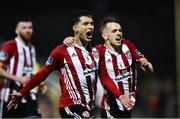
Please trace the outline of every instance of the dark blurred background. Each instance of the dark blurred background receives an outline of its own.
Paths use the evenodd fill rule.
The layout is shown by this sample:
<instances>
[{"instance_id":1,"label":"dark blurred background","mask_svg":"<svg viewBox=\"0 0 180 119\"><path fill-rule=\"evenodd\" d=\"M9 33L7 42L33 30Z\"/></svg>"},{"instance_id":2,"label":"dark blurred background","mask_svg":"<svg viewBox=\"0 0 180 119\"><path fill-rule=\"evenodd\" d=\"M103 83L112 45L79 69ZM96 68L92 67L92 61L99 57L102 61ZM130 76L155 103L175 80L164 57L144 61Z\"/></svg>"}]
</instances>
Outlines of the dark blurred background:
<instances>
[{"instance_id":1,"label":"dark blurred background","mask_svg":"<svg viewBox=\"0 0 180 119\"><path fill-rule=\"evenodd\" d=\"M75 10L86 9L90 10L94 13L95 19L95 31L94 38L96 43L102 43L102 40L98 31L99 24L102 17L112 13L117 15L120 19L123 30L124 37L132 41L137 47L149 60L153 65L156 73L153 75L144 74L140 69L138 72L138 96L137 103L133 111L133 117L178 117L177 94L176 60L175 37L175 27L174 0L77 0L69 1L71 0L39 1L12 1L8 0L0 3L0 40L1 44L6 40L16 37L14 32L16 19L23 16L27 16L32 18L34 25L34 33L32 41L36 48L38 57L37 60L42 65L44 64L51 50L62 42L65 37L72 35L69 21L72 14ZM52 87L51 78L46 82ZM59 81L54 78L55 82ZM43 117L49 117L47 115Z\"/></svg>"}]
</instances>

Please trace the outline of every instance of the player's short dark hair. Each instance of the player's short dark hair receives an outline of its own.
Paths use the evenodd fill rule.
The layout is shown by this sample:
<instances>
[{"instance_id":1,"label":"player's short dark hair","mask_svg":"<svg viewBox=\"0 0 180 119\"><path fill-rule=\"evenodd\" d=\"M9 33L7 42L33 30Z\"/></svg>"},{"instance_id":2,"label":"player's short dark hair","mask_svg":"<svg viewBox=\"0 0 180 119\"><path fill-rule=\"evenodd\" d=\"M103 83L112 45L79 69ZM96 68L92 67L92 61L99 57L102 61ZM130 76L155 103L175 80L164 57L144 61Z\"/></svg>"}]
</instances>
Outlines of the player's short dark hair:
<instances>
[{"instance_id":1,"label":"player's short dark hair","mask_svg":"<svg viewBox=\"0 0 180 119\"><path fill-rule=\"evenodd\" d=\"M17 27L17 25L21 22L32 22L32 18L28 16L23 16L16 18L15 23L15 27Z\"/></svg>"},{"instance_id":2,"label":"player's short dark hair","mask_svg":"<svg viewBox=\"0 0 180 119\"><path fill-rule=\"evenodd\" d=\"M93 18L93 14L88 10L80 10L76 12L72 15L71 23L71 27L72 26L78 23L80 19L80 17L85 16L92 18Z\"/></svg>"},{"instance_id":3,"label":"player's short dark hair","mask_svg":"<svg viewBox=\"0 0 180 119\"><path fill-rule=\"evenodd\" d=\"M116 23L120 23L119 18L117 16L109 15L110 16L105 16L101 21L100 25L100 29L99 30L101 34L107 23L109 23L113 22Z\"/></svg>"}]
</instances>

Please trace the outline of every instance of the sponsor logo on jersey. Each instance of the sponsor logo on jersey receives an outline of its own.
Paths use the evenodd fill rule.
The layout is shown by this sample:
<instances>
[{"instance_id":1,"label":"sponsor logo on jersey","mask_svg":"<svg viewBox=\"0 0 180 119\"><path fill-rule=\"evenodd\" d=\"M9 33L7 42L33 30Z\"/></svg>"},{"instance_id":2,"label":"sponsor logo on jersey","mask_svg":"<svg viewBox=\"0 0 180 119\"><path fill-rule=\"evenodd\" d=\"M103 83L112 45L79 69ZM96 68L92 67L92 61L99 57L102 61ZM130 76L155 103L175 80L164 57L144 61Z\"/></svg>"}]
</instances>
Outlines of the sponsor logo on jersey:
<instances>
[{"instance_id":1,"label":"sponsor logo on jersey","mask_svg":"<svg viewBox=\"0 0 180 119\"><path fill-rule=\"evenodd\" d=\"M1 50L0 53L0 60L4 61L4 59L5 61L8 57L7 53Z\"/></svg>"},{"instance_id":2,"label":"sponsor logo on jersey","mask_svg":"<svg viewBox=\"0 0 180 119\"><path fill-rule=\"evenodd\" d=\"M117 82L122 81L120 80L132 78L132 73L128 73L123 75L118 75L115 79Z\"/></svg>"},{"instance_id":3,"label":"sponsor logo on jersey","mask_svg":"<svg viewBox=\"0 0 180 119\"><path fill-rule=\"evenodd\" d=\"M47 61L46 64L47 65L51 65L54 59L52 58L54 57L49 56Z\"/></svg>"},{"instance_id":4,"label":"sponsor logo on jersey","mask_svg":"<svg viewBox=\"0 0 180 119\"><path fill-rule=\"evenodd\" d=\"M138 50L136 50L136 54L141 55L143 54Z\"/></svg>"}]
</instances>

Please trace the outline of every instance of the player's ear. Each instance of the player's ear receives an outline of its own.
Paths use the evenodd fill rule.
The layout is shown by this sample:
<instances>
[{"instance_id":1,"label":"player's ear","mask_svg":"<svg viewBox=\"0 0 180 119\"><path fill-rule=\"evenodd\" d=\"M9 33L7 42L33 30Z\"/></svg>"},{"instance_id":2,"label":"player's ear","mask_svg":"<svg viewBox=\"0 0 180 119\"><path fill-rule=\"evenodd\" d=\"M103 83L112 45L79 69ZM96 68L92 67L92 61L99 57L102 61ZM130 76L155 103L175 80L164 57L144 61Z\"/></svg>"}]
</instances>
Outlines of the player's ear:
<instances>
[{"instance_id":1,"label":"player's ear","mask_svg":"<svg viewBox=\"0 0 180 119\"><path fill-rule=\"evenodd\" d=\"M16 34L18 34L17 28L15 31Z\"/></svg>"},{"instance_id":2,"label":"player's ear","mask_svg":"<svg viewBox=\"0 0 180 119\"><path fill-rule=\"evenodd\" d=\"M19 23L18 23L15 28L15 32L18 36L19 32Z\"/></svg>"},{"instance_id":3,"label":"player's ear","mask_svg":"<svg viewBox=\"0 0 180 119\"><path fill-rule=\"evenodd\" d=\"M73 30L75 31L79 30L78 29L76 25L73 25Z\"/></svg>"},{"instance_id":4,"label":"player's ear","mask_svg":"<svg viewBox=\"0 0 180 119\"><path fill-rule=\"evenodd\" d=\"M17 26L15 30L15 33L18 34L19 33L18 26Z\"/></svg>"},{"instance_id":5,"label":"player's ear","mask_svg":"<svg viewBox=\"0 0 180 119\"><path fill-rule=\"evenodd\" d=\"M103 33L102 32L102 36L105 41L108 39L107 34Z\"/></svg>"}]
</instances>

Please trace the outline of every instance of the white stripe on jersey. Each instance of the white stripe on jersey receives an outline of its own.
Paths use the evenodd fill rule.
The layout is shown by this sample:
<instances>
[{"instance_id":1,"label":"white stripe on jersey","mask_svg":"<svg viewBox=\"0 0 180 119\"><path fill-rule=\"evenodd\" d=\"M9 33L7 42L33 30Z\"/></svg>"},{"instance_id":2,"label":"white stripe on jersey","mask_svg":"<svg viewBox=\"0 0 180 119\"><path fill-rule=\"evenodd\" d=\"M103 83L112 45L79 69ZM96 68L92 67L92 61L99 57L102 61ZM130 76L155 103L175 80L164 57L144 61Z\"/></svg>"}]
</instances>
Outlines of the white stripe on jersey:
<instances>
[{"instance_id":1,"label":"white stripe on jersey","mask_svg":"<svg viewBox=\"0 0 180 119\"><path fill-rule=\"evenodd\" d=\"M93 56L96 63L96 67L99 67L99 55L100 57L99 53L96 48L93 48L92 51Z\"/></svg>"},{"instance_id":2,"label":"white stripe on jersey","mask_svg":"<svg viewBox=\"0 0 180 119\"><path fill-rule=\"evenodd\" d=\"M107 49L106 48L105 55L105 60L106 64L105 62L106 66L106 69L111 79L115 79L116 78L114 70L113 63L111 55Z\"/></svg>"},{"instance_id":3,"label":"white stripe on jersey","mask_svg":"<svg viewBox=\"0 0 180 119\"><path fill-rule=\"evenodd\" d=\"M64 79L66 86L66 88L70 96L70 98L72 98L74 103L76 103L77 99L76 94L75 96L75 92L73 92L71 85L67 76L67 73L64 74ZM65 72L65 71L64 70L64 72Z\"/></svg>"},{"instance_id":4,"label":"white stripe on jersey","mask_svg":"<svg viewBox=\"0 0 180 119\"><path fill-rule=\"evenodd\" d=\"M80 82L80 83L83 89L83 91L85 95L87 101L89 102L90 101L90 97L89 90L88 88L83 88L84 86L88 85L86 81L86 77L84 77L85 82L84 80L84 82ZM88 63L89 65L93 63L94 64L91 57L89 56L89 52L87 55L87 52L82 51L83 56L87 65ZM91 78L90 79L90 80L95 79L95 74L93 73L94 74L91 73L89 74ZM94 87L95 84L93 83L91 88L95 88ZM95 96L93 93L92 97L93 95L93 101L95 99L94 95ZM92 89L90 89L92 90L94 89ZM87 90L84 90L85 89Z\"/></svg>"},{"instance_id":5,"label":"white stripe on jersey","mask_svg":"<svg viewBox=\"0 0 180 119\"><path fill-rule=\"evenodd\" d=\"M121 56L122 55L117 55L117 63L118 69L125 69L126 68L123 62L123 60Z\"/></svg>"},{"instance_id":6,"label":"white stripe on jersey","mask_svg":"<svg viewBox=\"0 0 180 119\"><path fill-rule=\"evenodd\" d=\"M72 88L70 83L69 80L70 79L65 78L66 89L67 89L71 99L73 99L74 104L78 104L77 100L78 102L78 100L74 91L73 92L73 88Z\"/></svg>"},{"instance_id":7,"label":"white stripe on jersey","mask_svg":"<svg viewBox=\"0 0 180 119\"><path fill-rule=\"evenodd\" d=\"M10 89L8 88L2 88L1 91L1 99L7 102L8 100L9 95L10 91Z\"/></svg>"},{"instance_id":8,"label":"white stripe on jersey","mask_svg":"<svg viewBox=\"0 0 180 119\"><path fill-rule=\"evenodd\" d=\"M74 117L74 119L82 119L81 116L80 116L76 113L71 111L69 108L70 107L66 107L64 108L67 114Z\"/></svg>"},{"instance_id":9,"label":"white stripe on jersey","mask_svg":"<svg viewBox=\"0 0 180 119\"><path fill-rule=\"evenodd\" d=\"M114 64L113 66L112 56L108 50L109 49L106 49L105 54L106 69L111 79L115 79L116 77L114 70ZM106 102L107 102L105 98L105 103L104 102L105 106L105 109L109 109L109 106ZM119 106L123 108L123 107L120 101L116 99L117 102ZM114 80L113 81L118 88L118 83ZM124 65L122 62L121 64L123 64L122 68L123 67L126 67ZM118 63L119 65L118 61L121 61L119 60L117 60L117 65ZM123 60L122 59L120 56L121 60Z\"/></svg>"},{"instance_id":10,"label":"white stripe on jersey","mask_svg":"<svg viewBox=\"0 0 180 119\"><path fill-rule=\"evenodd\" d=\"M16 40L17 44L18 58L18 62L16 72L16 76L22 76L23 72L25 59L24 58L25 56L24 55L22 42L21 44L19 40ZM29 52L25 53L26 54Z\"/></svg>"},{"instance_id":11,"label":"white stripe on jersey","mask_svg":"<svg viewBox=\"0 0 180 119\"><path fill-rule=\"evenodd\" d=\"M23 76L23 73L27 74L25 75L27 76L31 76L31 74L33 74L34 65L36 61L35 54L35 50L33 46L31 49L31 50L30 52L29 46L25 46L20 40L21 39L15 38L15 40L17 48L17 60L16 62L15 55L14 55L11 57L9 66L7 70L8 71L12 74L13 74L14 70L16 70L15 75L20 77ZM1 95L2 93L6 93L3 95L5 95L4 97L4 101L7 102L9 97L9 94L12 90L12 94L13 93L17 91L13 89L12 88L10 92L10 89L9 87L5 89L2 89ZM26 61L30 66L31 67L24 66L25 61L25 57L26 57ZM33 94L30 95L30 96L32 100L36 99L35 95ZM18 82L15 82L15 85L20 86L22 85ZM35 89L32 89L31 92L35 92ZM24 56L24 52L23 49L25 49L25 55L27 56ZM15 63L17 63L17 67L15 67ZM34 64L31 64L31 59L33 61L32 63ZM23 102L27 102L25 99ZM31 58L31 54L32 52L32 56Z\"/></svg>"},{"instance_id":12,"label":"white stripe on jersey","mask_svg":"<svg viewBox=\"0 0 180 119\"><path fill-rule=\"evenodd\" d=\"M71 97L75 97L73 98L74 100L73 101L75 102L75 104L81 103L81 102L79 102L80 100L79 99L81 99L81 97L80 94L75 84L75 82L74 82L73 76L71 71L67 63L67 61L66 60L64 60L64 64L66 64L66 71L64 73L66 73L66 74L64 74L65 76L64 78L65 78L65 81L69 83L66 84L67 89L71 85L70 82L72 83L72 86L74 88L75 92L73 90L71 90L72 91L72 94L69 92L69 90L68 90L68 93L70 93L70 95ZM75 94L77 94L78 97L78 100ZM75 95L75 96L72 96L72 95ZM70 77L68 78L68 76ZM67 84L69 84L68 86ZM76 102L77 100L78 102ZM66 73L67 70L67 73ZM71 80L69 81L69 80ZM74 94L74 93L76 93ZM69 75L68 74L69 74ZM68 76L67 75L68 75ZM69 78L70 78L70 79ZM75 98L75 99L74 98Z\"/></svg>"},{"instance_id":13,"label":"white stripe on jersey","mask_svg":"<svg viewBox=\"0 0 180 119\"><path fill-rule=\"evenodd\" d=\"M27 61L27 65L31 65L31 60L27 60L30 59L30 48L28 47L24 47L24 49L26 53L25 54ZM29 53L28 54L28 52L29 52Z\"/></svg>"},{"instance_id":14,"label":"white stripe on jersey","mask_svg":"<svg viewBox=\"0 0 180 119\"><path fill-rule=\"evenodd\" d=\"M128 78L123 78L125 79L121 79L123 80L121 81L123 85L124 93L125 94L129 94L129 83L128 85L129 81L128 83Z\"/></svg>"},{"instance_id":15,"label":"white stripe on jersey","mask_svg":"<svg viewBox=\"0 0 180 119\"><path fill-rule=\"evenodd\" d=\"M120 110L124 111L124 108L121 102L117 99L116 98L116 102L119 107Z\"/></svg>"},{"instance_id":16,"label":"white stripe on jersey","mask_svg":"<svg viewBox=\"0 0 180 119\"><path fill-rule=\"evenodd\" d=\"M107 49L106 48L105 55L105 63L107 72L111 79L113 79L113 80L117 87L118 87L118 85L117 81L114 80L117 78L122 76L120 74L116 77L114 69L113 64L114 63L112 59L112 54L113 54L117 57L117 61L116 63L118 67L119 70L124 69L126 69L127 68L124 63L122 58L121 54L117 54L116 52L112 52ZM132 78L133 78L132 75L132 68L130 68L130 71L125 75L131 75L126 77L125 77L122 79L120 79L120 82L122 82L124 93L124 94L128 94L132 89L131 89L133 87L130 87L130 89L129 88L129 84L128 79L131 78L131 85L132 86L133 79ZM130 66L132 63L132 58L130 57L128 57L128 55L131 56L131 52L130 54L129 49L126 45L123 44L122 48L123 52L124 52ZM123 111L124 109L124 108L121 102L117 99L116 100L117 104L119 107L119 109ZM105 109L108 109L108 105L106 105L106 101L104 102L105 106ZM129 54L126 54L127 53Z\"/></svg>"},{"instance_id":17,"label":"white stripe on jersey","mask_svg":"<svg viewBox=\"0 0 180 119\"><path fill-rule=\"evenodd\" d=\"M6 70L10 70L8 71L12 74L13 73L13 69L15 61L15 56L13 56L10 60L10 64L8 68L10 68Z\"/></svg>"},{"instance_id":18,"label":"white stripe on jersey","mask_svg":"<svg viewBox=\"0 0 180 119\"><path fill-rule=\"evenodd\" d=\"M122 50L125 54L129 64L130 66L132 63L132 57L130 50L127 46L128 45L123 44L122 46ZM131 57L128 57L126 53L128 52L130 54L127 54L131 56Z\"/></svg>"},{"instance_id":19,"label":"white stripe on jersey","mask_svg":"<svg viewBox=\"0 0 180 119\"><path fill-rule=\"evenodd\" d=\"M36 100L37 99L34 93L30 93L30 95L32 98L32 100Z\"/></svg>"},{"instance_id":20,"label":"white stripe on jersey","mask_svg":"<svg viewBox=\"0 0 180 119\"><path fill-rule=\"evenodd\" d=\"M64 77L64 81L66 85L66 88L69 94L71 99L73 99L73 102L76 104L78 104L78 100L76 96L76 94L73 89L69 80L67 73L65 69L61 69L62 73L63 71ZM75 92L80 93L78 91ZM65 60L65 62L66 62L66 61ZM68 66L67 65L67 67L68 67Z\"/></svg>"},{"instance_id":21,"label":"white stripe on jersey","mask_svg":"<svg viewBox=\"0 0 180 119\"><path fill-rule=\"evenodd\" d=\"M87 87L86 77L84 76L83 71L84 73L82 66L82 65L78 57L71 57L72 62L75 67L76 73L77 71L78 79L80 79L79 82L82 90L86 100L86 103L89 104L90 100L90 96L89 91ZM74 47L68 47L67 50L70 56L72 56L73 52L74 53L77 55L76 51L75 51ZM80 67L76 67L76 65L78 66ZM85 55L84 53L83 56ZM83 54L83 51L82 52Z\"/></svg>"},{"instance_id":22,"label":"white stripe on jersey","mask_svg":"<svg viewBox=\"0 0 180 119\"><path fill-rule=\"evenodd\" d=\"M110 107L107 102L107 99L105 97L104 104L105 109L111 110L110 109Z\"/></svg>"},{"instance_id":23,"label":"white stripe on jersey","mask_svg":"<svg viewBox=\"0 0 180 119\"><path fill-rule=\"evenodd\" d=\"M27 100L23 97L21 101L23 103L27 103Z\"/></svg>"},{"instance_id":24,"label":"white stripe on jersey","mask_svg":"<svg viewBox=\"0 0 180 119\"><path fill-rule=\"evenodd\" d=\"M108 119L116 119L110 114L109 110L105 109L106 113Z\"/></svg>"}]
</instances>

